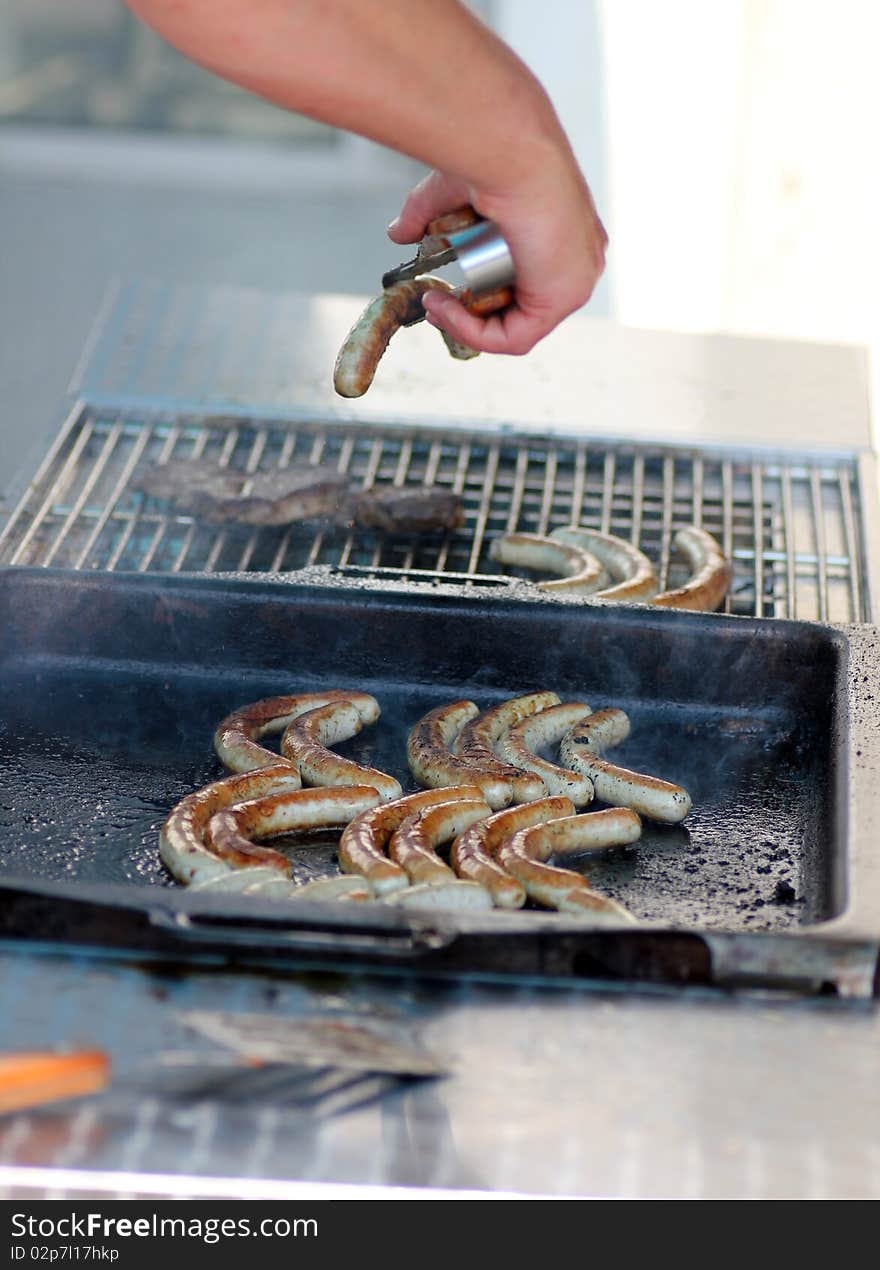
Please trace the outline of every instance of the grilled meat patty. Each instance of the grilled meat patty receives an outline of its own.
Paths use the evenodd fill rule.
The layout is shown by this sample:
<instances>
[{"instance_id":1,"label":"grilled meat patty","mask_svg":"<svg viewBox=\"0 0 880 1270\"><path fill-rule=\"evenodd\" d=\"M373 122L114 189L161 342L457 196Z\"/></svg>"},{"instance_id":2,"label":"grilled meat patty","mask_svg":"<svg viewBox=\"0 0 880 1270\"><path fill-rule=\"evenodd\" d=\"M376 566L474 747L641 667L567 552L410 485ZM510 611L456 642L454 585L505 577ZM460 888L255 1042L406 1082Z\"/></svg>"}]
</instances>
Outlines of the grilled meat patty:
<instances>
[{"instance_id":1,"label":"grilled meat patty","mask_svg":"<svg viewBox=\"0 0 880 1270\"><path fill-rule=\"evenodd\" d=\"M389 535L437 532L459 527L465 521L462 500L450 491L434 488L382 486L366 490L354 488L346 475L330 465L297 465L271 471L248 474L197 459L175 463L147 465L133 477L132 487L159 500L170 502L178 513L187 514L210 523L240 523L258 526L276 526L312 520L379 530Z\"/></svg>"},{"instance_id":2,"label":"grilled meat patty","mask_svg":"<svg viewBox=\"0 0 880 1270\"><path fill-rule=\"evenodd\" d=\"M272 471L249 474L199 460L189 460L179 463L153 464L143 468L132 481L134 487L153 497L172 503L177 511L213 523L235 522L256 525L283 525L302 520L333 518L348 495L348 482L344 474L330 466L300 465Z\"/></svg>"},{"instance_id":3,"label":"grilled meat patty","mask_svg":"<svg viewBox=\"0 0 880 1270\"><path fill-rule=\"evenodd\" d=\"M386 486L360 491L354 491L349 497L350 520L359 527L377 529L387 534L404 534L421 533L458 528L464 523L464 508L461 498L446 489Z\"/></svg>"}]
</instances>

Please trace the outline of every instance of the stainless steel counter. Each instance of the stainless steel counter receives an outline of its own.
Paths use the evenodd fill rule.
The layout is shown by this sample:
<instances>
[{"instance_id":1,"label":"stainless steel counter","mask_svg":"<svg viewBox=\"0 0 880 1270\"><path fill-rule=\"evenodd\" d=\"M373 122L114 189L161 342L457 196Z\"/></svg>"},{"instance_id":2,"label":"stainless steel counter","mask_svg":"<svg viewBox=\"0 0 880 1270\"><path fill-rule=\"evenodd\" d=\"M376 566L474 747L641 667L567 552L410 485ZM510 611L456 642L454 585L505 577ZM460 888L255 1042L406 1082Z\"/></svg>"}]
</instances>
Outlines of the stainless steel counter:
<instances>
[{"instance_id":1,"label":"stainless steel counter","mask_svg":"<svg viewBox=\"0 0 880 1270\"><path fill-rule=\"evenodd\" d=\"M140 1174L176 1176L173 1185L188 1194L230 1194L222 1178L243 1177L240 1194L289 1195L291 1182L583 1196L876 1198L880 1191L880 1109L876 1095L880 1047L880 1019L874 1006L711 994L485 986L449 987L404 981L312 975L300 978L165 969L8 952L0 962L3 1049L78 1042L107 1047L114 1061L115 1085L105 1096L0 1121L0 1195L28 1185L28 1167L64 1171L39 1175L42 1187L60 1193L78 1184L70 1170L97 1173L90 1186L113 1187L112 1172L127 1174L116 1185L128 1195L151 1186ZM176 1099L160 1054L193 1045L176 1012L193 1008L264 1012L292 1018L318 1012L407 1020L429 1046L452 1059L452 1073L445 1078L397 1085L352 1110L237 1103L220 1098Z\"/></svg>"}]
</instances>

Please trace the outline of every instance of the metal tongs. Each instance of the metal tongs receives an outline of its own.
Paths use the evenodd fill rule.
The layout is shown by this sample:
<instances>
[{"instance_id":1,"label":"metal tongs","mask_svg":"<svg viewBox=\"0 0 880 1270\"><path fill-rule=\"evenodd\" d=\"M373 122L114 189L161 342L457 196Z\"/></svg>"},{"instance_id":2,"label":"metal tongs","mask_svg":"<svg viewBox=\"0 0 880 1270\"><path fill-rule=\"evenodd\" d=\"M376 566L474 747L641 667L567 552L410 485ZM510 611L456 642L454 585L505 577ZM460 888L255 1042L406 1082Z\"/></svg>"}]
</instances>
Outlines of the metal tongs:
<instances>
[{"instance_id":1,"label":"metal tongs","mask_svg":"<svg viewBox=\"0 0 880 1270\"><path fill-rule=\"evenodd\" d=\"M400 282L412 280L452 264L457 265L463 277L463 284L454 288L456 295L470 312L478 316L484 316L510 306L514 299L515 268L509 247L496 224L479 216L472 207L466 206L431 221L413 259L383 274L382 285L384 290ZM404 324L412 325L424 319L423 314Z\"/></svg>"}]
</instances>

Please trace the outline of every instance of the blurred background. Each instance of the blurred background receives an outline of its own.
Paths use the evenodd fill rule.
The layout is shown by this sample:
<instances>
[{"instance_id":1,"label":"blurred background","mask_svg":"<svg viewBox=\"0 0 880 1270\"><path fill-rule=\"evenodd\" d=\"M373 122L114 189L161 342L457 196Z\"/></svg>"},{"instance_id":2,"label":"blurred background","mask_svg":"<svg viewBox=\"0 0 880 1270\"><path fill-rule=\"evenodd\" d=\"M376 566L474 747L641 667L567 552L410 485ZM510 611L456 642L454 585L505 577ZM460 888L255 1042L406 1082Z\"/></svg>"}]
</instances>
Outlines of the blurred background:
<instances>
[{"instance_id":1,"label":"blurred background","mask_svg":"<svg viewBox=\"0 0 880 1270\"><path fill-rule=\"evenodd\" d=\"M715 330L880 346L878 226L880 198L875 132L880 113L876 50L880 45L880 6L870 0L549 0L484 0L471 6L523 55L550 92L572 139L611 237L608 272L587 311L631 325L689 330ZM262 103L190 64L151 34L116 0L0 0L0 375L7 412L36 394L54 412L109 279L116 275L283 290L374 292L382 271L401 257L383 231L422 168L406 159Z\"/></svg>"}]
</instances>

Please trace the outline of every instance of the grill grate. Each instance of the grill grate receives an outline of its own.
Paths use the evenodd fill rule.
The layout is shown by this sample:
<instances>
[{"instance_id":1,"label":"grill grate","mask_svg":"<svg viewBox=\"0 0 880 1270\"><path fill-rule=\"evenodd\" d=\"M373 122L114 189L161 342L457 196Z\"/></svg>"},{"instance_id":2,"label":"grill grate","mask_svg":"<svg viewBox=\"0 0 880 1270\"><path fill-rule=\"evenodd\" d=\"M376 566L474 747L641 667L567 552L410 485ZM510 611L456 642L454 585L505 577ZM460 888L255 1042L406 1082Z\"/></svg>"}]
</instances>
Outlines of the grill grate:
<instances>
[{"instance_id":1,"label":"grill grate","mask_svg":"<svg viewBox=\"0 0 880 1270\"><path fill-rule=\"evenodd\" d=\"M657 564L662 585L679 585L684 576L670 548L675 531L685 524L700 524L718 539L735 568L726 611L737 614L840 622L869 620L864 574L858 468L854 460L790 455L764 460L719 452L516 435L503 431L472 432L328 422L290 423L272 420L99 409L78 403L0 535L0 564L159 572L281 572L326 564L358 575L496 587L504 582L487 553L493 537L512 530L542 533L575 521L633 541ZM467 510L465 526L446 535L405 538L306 524L269 528L206 525L132 489L132 478L142 463L185 461L199 456L247 473L305 463L334 464L357 485L435 486L459 493Z\"/></svg>"}]
</instances>

